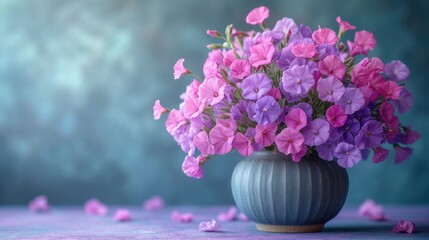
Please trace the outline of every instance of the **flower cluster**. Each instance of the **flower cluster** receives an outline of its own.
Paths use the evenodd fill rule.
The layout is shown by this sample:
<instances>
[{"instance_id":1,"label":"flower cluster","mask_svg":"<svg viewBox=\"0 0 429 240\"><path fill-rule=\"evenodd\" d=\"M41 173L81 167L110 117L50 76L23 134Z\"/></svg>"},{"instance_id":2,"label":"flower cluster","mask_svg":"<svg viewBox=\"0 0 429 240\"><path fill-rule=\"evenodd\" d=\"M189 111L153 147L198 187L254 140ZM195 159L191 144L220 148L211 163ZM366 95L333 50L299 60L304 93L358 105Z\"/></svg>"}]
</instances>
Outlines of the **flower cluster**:
<instances>
[{"instance_id":1,"label":"flower cluster","mask_svg":"<svg viewBox=\"0 0 429 240\"><path fill-rule=\"evenodd\" d=\"M399 60L385 64L377 57L365 57L355 64L355 56L364 55L375 48L376 41L372 33L364 30L355 32L354 40L344 44L341 39L346 31L357 28L338 17L339 31L320 27L314 31L304 25L298 25L291 19L286 17L278 21L272 29L266 27L264 22L269 16L269 11L265 6L251 10L246 19L248 24L261 26L262 31L240 31L229 25L223 34L212 29L206 32L211 36L223 40L223 44L210 44L208 57L203 66L204 80L184 66L184 59L178 60L174 67L174 78L178 79L183 75L189 74L195 77L180 97L183 101L178 109L167 109L157 100L154 106L154 118L159 119L163 113L167 113L166 128L186 154L182 169L186 175L196 178L203 177L202 165L213 155L222 155L234 150L245 156L251 155L253 151L269 150L281 152L292 157L293 161L299 162L307 154L317 153L320 158L327 161L336 160L340 166L350 168L373 152L372 161L376 163L384 161L390 153L383 145L392 144L395 152L394 163L403 163L412 153L412 149L406 146L416 141L420 135L409 127L401 124L395 113L404 113L411 107L413 99L411 93L403 86L409 74L409 68Z\"/></svg>"}]
</instances>

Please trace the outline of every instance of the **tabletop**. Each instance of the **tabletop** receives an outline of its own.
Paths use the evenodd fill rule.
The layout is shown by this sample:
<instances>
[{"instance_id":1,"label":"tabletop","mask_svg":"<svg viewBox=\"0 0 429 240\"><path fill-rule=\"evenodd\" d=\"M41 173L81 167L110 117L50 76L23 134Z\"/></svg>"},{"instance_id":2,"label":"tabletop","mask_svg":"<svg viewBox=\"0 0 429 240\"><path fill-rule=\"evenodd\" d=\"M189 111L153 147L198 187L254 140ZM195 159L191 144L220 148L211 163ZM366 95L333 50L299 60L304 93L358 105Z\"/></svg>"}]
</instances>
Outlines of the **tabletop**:
<instances>
[{"instance_id":1,"label":"tabletop","mask_svg":"<svg viewBox=\"0 0 429 240\"><path fill-rule=\"evenodd\" d=\"M327 223L324 230L318 233L306 233L292 234L260 232L256 228L254 222L238 220L226 222L219 222L222 227L222 232L201 232L198 227L200 222L215 219L219 213L227 211L230 206L169 206L157 211L148 211L136 206L118 206L110 207L107 216L92 216L85 214L83 206L66 206L54 207L47 213L38 213L30 212L25 206L0 206L0 239L131 239L213 239L239 239L243 238L252 239L330 239L338 238L367 239L429 239L429 206L385 206L385 213L389 220L378 222L369 220L358 215L357 208L344 208L337 217ZM410 220L416 224L416 232L412 234L402 233L393 233L391 229L401 220ZM125 207L130 210L133 219L128 222L117 222L112 218L116 209ZM173 211L190 212L194 215L193 222L183 223L174 222L171 217Z\"/></svg>"}]
</instances>

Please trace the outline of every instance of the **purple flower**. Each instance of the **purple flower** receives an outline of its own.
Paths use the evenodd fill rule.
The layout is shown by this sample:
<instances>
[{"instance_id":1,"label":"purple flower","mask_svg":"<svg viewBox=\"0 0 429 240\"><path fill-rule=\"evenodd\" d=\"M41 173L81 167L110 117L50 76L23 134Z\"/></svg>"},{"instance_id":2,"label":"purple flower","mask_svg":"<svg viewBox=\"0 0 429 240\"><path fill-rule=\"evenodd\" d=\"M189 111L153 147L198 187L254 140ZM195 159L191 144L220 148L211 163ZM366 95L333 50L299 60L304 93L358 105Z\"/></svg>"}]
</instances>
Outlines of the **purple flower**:
<instances>
[{"instance_id":1,"label":"purple flower","mask_svg":"<svg viewBox=\"0 0 429 240\"><path fill-rule=\"evenodd\" d=\"M279 105L272 96L265 96L259 99L258 99L255 105L255 110L254 108L255 113L254 117L253 117L258 124L264 124L262 125L269 124L275 122L281 113L282 111Z\"/></svg>"},{"instance_id":2,"label":"purple flower","mask_svg":"<svg viewBox=\"0 0 429 240\"><path fill-rule=\"evenodd\" d=\"M242 120L243 118L243 114L247 114L246 109L248 105L249 102L245 100L241 99L236 105L232 106L230 111L231 113L232 118L236 120Z\"/></svg>"},{"instance_id":3,"label":"purple flower","mask_svg":"<svg viewBox=\"0 0 429 240\"><path fill-rule=\"evenodd\" d=\"M315 83L315 80L311 71L309 67L305 65L306 66L294 66L284 71L282 79L283 87L285 91L291 93L292 95L296 95L307 94L308 90L313 87Z\"/></svg>"},{"instance_id":4,"label":"purple flower","mask_svg":"<svg viewBox=\"0 0 429 240\"><path fill-rule=\"evenodd\" d=\"M385 72L389 79L395 81L402 81L407 79L409 75L410 72L408 67L400 61L396 60L385 65Z\"/></svg>"},{"instance_id":5,"label":"purple flower","mask_svg":"<svg viewBox=\"0 0 429 240\"><path fill-rule=\"evenodd\" d=\"M366 107L364 108L363 108L358 111L357 111L353 114L354 118L355 118L359 121L361 125L365 124L366 122L372 119L371 112L370 108Z\"/></svg>"},{"instance_id":6,"label":"purple flower","mask_svg":"<svg viewBox=\"0 0 429 240\"><path fill-rule=\"evenodd\" d=\"M337 146L338 142L339 141L332 140L330 139L324 143L320 145L316 146L316 149L320 158L325 160L330 161L334 159L334 152Z\"/></svg>"},{"instance_id":7,"label":"purple flower","mask_svg":"<svg viewBox=\"0 0 429 240\"><path fill-rule=\"evenodd\" d=\"M363 125L355 139L356 146L360 149L371 148L373 148L379 146L384 138L383 133L383 129L379 122L375 120L369 120Z\"/></svg>"},{"instance_id":8,"label":"purple flower","mask_svg":"<svg viewBox=\"0 0 429 240\"><path fill-rule=\"evenodd\" d=\"M398 145L397 145L394 147L395 151L395 155L394 162L397 164L399 164L403 162L409 158L412 154L413 153L413 149L409 147L402 147Z\"/></svg>"},{"instance_id":9,"label":"purple flower","mask_svg":"<svg viewBox=\"0 0 429 240\"><path fill-rule=\"evenodd\" d=\"M254 117L256 113L255 111L255 107L256 103L252 101L251 101L249 102L248 103L246 109L247 114L248 118L252 121L255 121Z\"/></svg>"},{"instance_id":10,"label":"purple flower","mask_svg":"<svg viewBox=\"0 0 429 240\"><path fill-rule=\"evenodd\" d=\"M354 139L357 135L359 131L360 127L360 124L358 120L357 120L351 116L350 115L347 119L345 124L341 127L337 129L337 130L339 134L345 142L354 144Z\"/></svg>"},{"instance_id":11,"label":"purple flower","mask_svg":"<svg viewBox=\"0 0 429 240\"><path fill-rule=\"evenodd\" d=\"M346 88L346 89L343 95L337 103L339 105L343 107L345 111L346 114L352 114L363 107L365 105L365 101L364 97L362 93L359 89L355 88Z\"/></svg>"},{"instance_id":12,"label":"purple flower","mask_svg":"<svg viewBox=\"0 0 429 240\"><path fill-rule=\"evenodd\" d=\"M311 122L303 129L302 133L305 139L305 144L309 146L316 146L320 145L324 143L328 140L329 136L329 134L330 126L328 122L322 119L316 119Z\"/></svg>"},{"instance_id":13,"label":"purple flower","mask_svg":"<svg viewBox=\"0 0 429 240\"><path fill-rule=\"evenodd\" d=\"M323 60L326 56L333 55L339 57L339 51L337 47L334 46L336 45L326 44L322 44L318 46L317 49L319 55L318 56L319 60Z\"/></svg>"},{"instance_id":14,"label":"purple flower","mask_svg":"<svg viewBox=\"0 0 429 240\"><path fill-rule=\"evenodd\" d=\"M320 99L324 101L335 102L339 100L341 98L345 91L343 84L340 80L338 80L333 76L331 76L327 78L323 78L318 81L317 87L317 91Z\"/></svg>"},{"instance_id":15,"label":"purple flower","mask_svg":"<svg viewBox=\"0 0 429 240\"><path fill-rule=\"evenodd\" d=\"M242 94L245 99L252 100L256 100L267 94L272 87L272 80L268 78L267 74L261 73L257 73L259 74L253 74L244 79L242 86L243 91Z\"/></svg>"},{"instance_id":16,"label":"purple flower","mask_svg":"<svg viewBox=\"0 0 429 240\"><path fill-rule=\"evenodd\" d=\"M286 36L291 33L295 33L299 30L297 25L295 24L294 20L290 18L285 17L278 21L277 21L273 29L273 31L279 31L283 33Z\"/></svg>"},{"instance_id":17,"label":"purple flower","mask_svg":"<svg viewBox=\"0 0 429 240\"><path fill-rule=\"evenodd\" d=\"M354 145L344 142L340 142L337 146L335 150L334 155L338 160L337 161L340 167L349 168L353 166L358 163L361 159L361 153L358 148Z\"/></svg>"},{"instance_id":18,"label":"purple flower","mask_svg":"<svg viewBox=\"0 0 429 240\"><path fill-rule=\"evenodd\" d=\"M292 52L291 47L287 47L282 49L278 63L279 66L281 70L283 70L287 69L290 65L296 58L294 54Z\"/></svg>"},{"instance_id":19,"label":"purple flower","mask_svg":"<svg viewBox=\"0 0 429 240\"><path fill-rule=\"evenodd\" d=\"M400 114L407 112L411 107L413 103L413 98L409 90L403 87L397 100L393 100L394 105L397 107L399 113L402 113Z\"/></svg>"},{"instance_id":20,"label":"purple flower","mask_svg":"<svg viewBox=\"0 0 429 240\"><path fill-rule=\"evenodd\" d=\"M309 119L312 119L313 110L310 104L303 102L301 103L299 103L289 108L289 111L295 108L299 108L303 110L306 114Z\"/></svg>"}]
</instances>

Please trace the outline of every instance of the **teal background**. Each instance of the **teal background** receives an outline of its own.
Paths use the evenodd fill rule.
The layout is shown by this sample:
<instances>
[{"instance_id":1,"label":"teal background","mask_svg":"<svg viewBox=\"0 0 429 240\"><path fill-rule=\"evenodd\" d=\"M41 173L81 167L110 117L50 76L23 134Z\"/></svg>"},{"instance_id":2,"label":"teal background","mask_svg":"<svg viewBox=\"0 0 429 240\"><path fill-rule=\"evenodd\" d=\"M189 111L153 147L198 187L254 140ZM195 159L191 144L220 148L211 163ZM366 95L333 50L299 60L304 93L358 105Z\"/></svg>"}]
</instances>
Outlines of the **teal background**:
<instances>
[{"instance_id":1,"label":"teal background","mask_svg":"<svg viewBox=\"0 0 429 240\"><path fill-rule=\"evenodd\" d=\"M108 203L125 203L138 204L153 194L160 194L169 204L231 204L230 178L235 165L241 157L235 153L216 158L206 165L204 178L198 181L187 177L180 171L184 155L166 131L162 121L154 121L152 115L153 102L158 98L167 107L177 107L179 94L184 91L189 78L174 81L172 67L176 60L183 57L187 67L198 73L202 72L202 64L209 51L204 47L213 41L205 32L208 28L222 30L229 23L245 30L251 30L244 18L250 10L263 4L253 1L200 1L196 0L176 1L43 1L1 0L0 5L0 204L22 204L39 194L46 194L53 204L80 204L88 198L95 196ZM359 28L374 32L378 45L369 56L379 56L385 63L398 58L410 67L411 73L407 86L415 96L415 104L411 111L401 117L402 121L411 125L422 134L421 140L414 145L414 156L402 165L393 164L392 157L380 164L362 162L349 171L350 187L347 204L357 204L369 196L382 203L429 204L429 162L424 146L428 146L428 127L429 113L427 92L429 84L429 1L340 1L280 1L262 1L272 11L267 23L270 27L283 16L293 17L297 23L304 23L315 29L319 25L338 29L335 18L339 15Z\"/></svg>"}]
</instances>

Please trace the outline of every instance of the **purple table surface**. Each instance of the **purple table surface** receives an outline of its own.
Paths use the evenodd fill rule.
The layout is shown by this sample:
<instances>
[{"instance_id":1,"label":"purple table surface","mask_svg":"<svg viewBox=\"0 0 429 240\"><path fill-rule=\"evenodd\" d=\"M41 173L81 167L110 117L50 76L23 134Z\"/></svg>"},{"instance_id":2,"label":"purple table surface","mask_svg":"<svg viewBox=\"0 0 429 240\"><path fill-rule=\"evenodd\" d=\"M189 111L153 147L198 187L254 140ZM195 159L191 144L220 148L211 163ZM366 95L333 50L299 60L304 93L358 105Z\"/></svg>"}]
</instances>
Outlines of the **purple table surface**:
<instances>
[{"instance_id":1,"label":"purple table surface","mask_svg":"<svg viewBox=\"0 0 429 240\"><path fill-rule=\"evenodd\" d=\"M107 215L103 217L89 216L84 213L83 206L73 206L53 207L49 213L33 213L28 211L26 207L20 206L0 206L0 239L131 239L224 239L335 239L339 238L362 239L406 239L410 238L421 239L429 239L429 206L395 206L385 207L385 212L389 220L381 222L374 222L358 216L356 208L344 208L337 217L326 224L324 231L319 233L293 234L271 233L261 232L256 229L254 223L246 221L221 222L222 228L221 232L208 233L199 231L198 226L201 221L208 221L218 215L222 211L227 211L228 206L180 206L174 207L170 206L158 211L146 211L136 206L111 206ZM416 223L416 233L412 234L403 233L399 234L391 232L394 226L402 219L410 220ZM171 213L174 209L180 212L192 212L195 217L193 222L187 223L176 223L171 220ZM131 211L133 220L129 222L117 222L113 220L114 210L120 207L126 207Z\"/></svg>"}]
</instances>

